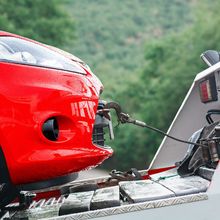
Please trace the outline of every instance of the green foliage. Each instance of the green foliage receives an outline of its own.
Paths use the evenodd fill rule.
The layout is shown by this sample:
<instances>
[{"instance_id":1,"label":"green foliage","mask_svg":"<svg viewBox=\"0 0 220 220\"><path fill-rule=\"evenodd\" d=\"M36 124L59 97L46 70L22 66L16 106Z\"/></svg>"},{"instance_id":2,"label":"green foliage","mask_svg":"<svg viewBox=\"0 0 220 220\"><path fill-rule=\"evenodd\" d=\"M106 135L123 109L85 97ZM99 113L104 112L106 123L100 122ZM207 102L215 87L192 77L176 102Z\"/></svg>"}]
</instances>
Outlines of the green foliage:
<instances>
[{"instance_id":1,"label":"green foliage","mask_svg":"<svg viewBox=\"0 0 220 220\"><path fill-rule=\"evenodd\" d=\"M190 12L193 6L193 1L189 1L171 0L167 1L159 0L150 0L146 1L140 0L127 1L123 0L101 1L97 0L91 1L87 0L77 1L65 0L67 10L73 17L76 22L77 26L76 34L77 38L72 52L87 62L102 81L105 87L102 99L109 99L118 101L130 113L135 117L145 120L156 126L166 129L168 126L167 121L172 118L177 107L175 101L171 106L166 105L162 108L164 101L157 93L163 79L168 85L171 79L167 79L165 73L162 80L161 76L163 69L163 63L168 55L172 57L173 39L165 36L180 32L187 26L188 28L194 19L194 15ZM113 146L115 152L113 157L103 164L104 168L128 169L133 166L140 168L145 168L145 165L149 163L158 145L160 138L152 132L126 125L122 125L115 129L115 141L108 144ZM175 65L175 57L173 61L169 63L169 69L166 65L166 71L172 72L173 65ZM145 42L149 42L146 46L146 52L144 46ZM166 107L170 110L172 114L170 115ZM174 100L176 93L172 93ZM161 105L158 107L156 99ZM188 84L192 83L189 79ZM168 116L164 114L167 112Z\"/></svg>"},{"instance_id":2,"label":"green foliage","mask_svg":"<svg viewBox=\"0 0 220 220\"><path fill-rule=\"evenodd\" d=\"M73 20L64 11L59 1L55 0L47 0L49 1L41 0L0 0L0 26L2 30L7 31L31 38L52 45L60 47L68 46L74 37L74 24Z\"/></svg>"},{"instance_id":3,"label":"green foliage","mask_svg":"<svg viewBox=\"0 0 220 220\"><path fill-rule=\"evenodd\" d=\"M194 79L195 75L207 66L200 60L199 55L206 50L211 49L220 50L219 42L220 36L220 31L218 28L220 20L217 11L220 5L220 2L214 0L210 6L209 1L204 1L197 5L198 9L195 12L197 15L195 23L184 30L180 33L172 34L158 40L152 40L146 44L145 59L145 66L138 81L127 84L127 88L120 94L120 100L124 106L128 106L127 111L136 113L134 116L141 119L154 126L166 131L174 117L188 90ZM126 125L118 131L117 140L115 144L117 146L116 153L114 160L114 164L118 164L123 169L128 169L129 166L135 166L139 168L143 168L150 162L162 139L160 135L149 130L140 130L134 127L125 128ZM128 162L124 155L130 157L130 154L135 155ZM120 149L118 148L126 146L126 148ZM191 119L189 114L189 121Z\"/></svg>"},{"instance_id":4,"label":"green foliage","mask_svg":"<svg viewBox=\"0 0 220 220\"><path fill-rule=\"evenodd\" d=\"M142 69L144 61L144 43L152 38L160 38L172 31L180 31L182 27L191 21L190 7L188 1L174 0L165 1L163 0L134 0L130 1L124 0L114 0L108 1L92 0L94 1L87 0L77 1L65 0L67 9L76 22L77 26L76 33L77 39L73 48L71 48L72 52L87 62L102 81L105 87L104 98L111 99L118 99L118 92L124 89L128 81L135 81L139 76L139 70Z\"/></svg>"}]
</instances>

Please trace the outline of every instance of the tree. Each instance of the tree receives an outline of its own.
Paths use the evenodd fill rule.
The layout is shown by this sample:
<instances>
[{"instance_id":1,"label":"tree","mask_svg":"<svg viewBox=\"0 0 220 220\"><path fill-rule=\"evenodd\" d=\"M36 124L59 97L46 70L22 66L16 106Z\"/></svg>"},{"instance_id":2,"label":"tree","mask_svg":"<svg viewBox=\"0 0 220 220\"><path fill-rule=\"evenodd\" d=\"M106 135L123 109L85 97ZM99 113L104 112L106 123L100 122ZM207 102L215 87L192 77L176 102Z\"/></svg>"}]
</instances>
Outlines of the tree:
<instances>
[{"instance_id":1,"label":"tree","mask_svg":"<svg viewBox=\"0 0 220 220\"><path fill-rule=\"evenodd\" d=\"M219 24L220 20L217 12L220 5L220 1L213 1L211 5L209 2L204 1L198 5L197 19L192 26L188 27L180 33L176 33L160 39L149 41L146 46L145 55L145 66L142 71L140 79L136 83L131 82L127 84L127 88L121 93L119 101L125 107L127 112L133 114L133 116L165 131L167 130L175 115L197 73L208 67L198 58L203 51L210 49L220 50L219 42L220 36ZM156 151L163 137L155 132L145 129L134 128L125 126L117 131L116 140L114 144L116 147L114 160L114 164L117 164L117 168L124 169L134 166L143 169L148 165Z\"/></svg>"},{"instance_id":2,"label":"tree","mask_svg":"<svg viewBox=\"0 0 220 220\"><path fill-rule=\"evenodd\" d=\"M34 39L55 46L62 47L66 46L71 43L74 37L74 23L72 19L68 14L63 11L60 1L54 0L47 1L43 0L4 0L0 0L0 25L2 30L11 32Z\"/></svg>"}]
</instances>

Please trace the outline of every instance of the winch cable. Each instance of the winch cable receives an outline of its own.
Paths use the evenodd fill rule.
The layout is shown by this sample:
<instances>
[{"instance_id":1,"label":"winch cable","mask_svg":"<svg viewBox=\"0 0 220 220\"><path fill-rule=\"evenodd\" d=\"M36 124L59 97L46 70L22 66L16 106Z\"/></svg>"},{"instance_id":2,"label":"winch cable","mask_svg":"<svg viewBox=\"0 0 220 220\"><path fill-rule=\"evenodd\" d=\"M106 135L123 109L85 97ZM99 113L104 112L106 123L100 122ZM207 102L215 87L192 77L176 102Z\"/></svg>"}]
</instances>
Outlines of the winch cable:
<instances>
[{"instance_id":1,"label":"winch cable","mask_svg":"<svg viewBox=\"0 0 220 220\"><path fill-rule=\"evenodd\" d=\"M170 135L163 131L159 129L149 125L144 122L137 120L134 119L129 116L129 114L122 112L121 106L118 103L114 102L108 102L104 107L104 111L110 111L110 109L114 109L116 112L118 119L119 123L123 123L121 124L128 123L133 124L137 126L147 128L163 135L178 142L195 145L207 148L208 146L203 144L189 141L174 137L175 136Z\"/></svg>"},{"instance_id":2,"label":"winch cable","mask_svg":"<svg viewBox=\"0 0 220 220\"><path fill-rule=\"evenodd\" d=\"M131 118L126 122L129 123L136 125L140 127L144 127L152 130L163 135L176 141L188 144L191 144L204 147L208 147L207 146L199 143L188 141L178 138L175 137L170 135L163 131L157 128L153 127L149 125L144 122L137 120L135 120Z\"/></svg>"}]
</instances>

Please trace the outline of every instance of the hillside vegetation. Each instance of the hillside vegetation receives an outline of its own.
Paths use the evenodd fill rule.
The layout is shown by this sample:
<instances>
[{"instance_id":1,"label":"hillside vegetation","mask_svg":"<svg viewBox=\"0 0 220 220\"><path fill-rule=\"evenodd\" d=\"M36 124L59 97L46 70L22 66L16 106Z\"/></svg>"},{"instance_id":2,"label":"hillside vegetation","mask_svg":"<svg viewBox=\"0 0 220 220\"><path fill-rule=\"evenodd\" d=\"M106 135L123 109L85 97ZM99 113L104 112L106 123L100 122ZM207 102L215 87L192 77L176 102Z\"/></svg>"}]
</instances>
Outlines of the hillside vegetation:
<instances>
[{"instance_id":1,"label":"hillside vegetation","mask_svg":"<svg viewBox=\"0 0 220 220\"><path fill-rule=\"evenodd\" d=\"M141 75L136 83L132 82L127 83L127 87L120 95L119 99L122 106L126 106L127 110L136 117L145 121L149 124L166 131L174 117L186 94L191 85L196 74L207 67L201 60L199 56L203 52L210 49L220 50L220 33L219 26L220 18L217 13L220 6L220 1L212 1L212 4L208 1L200 1L196 5L196 10L194 10L195 20L192 25L186 27L180 32L171 34L159 39L153 39L146 44L145 51L145 60ZM115 155L112 159L110 167L114 164L118 164L123 170L133 166L140 168L144 168L148 165L156 151L163 137L156 133L149 130L123 125L116 132ZM188 116L189 120L193 120L189 114ZM178 148L178 141L176 145Z\"/></svg>"},{"instance_id":2,"label":"hillside vegetation","mask_svg":"<svg viewBox=\"0 0 220 220\"><path fill-rule=\"evenodd\" d=\"M59 47L63 47L69 45L69 43L73 41L75 31L74 30L75 28L73 19L62 9L61 5L61 1L53 0L48 1L42 0L4 0L0 0L0 30L6 31L14 33L37 40L41 42L53 45Z\"/></svg>"},{"instance_id":3,"label":"hillside vegetation","mask_svg":"<svg viewBox=\"0 0 220 220\"><path fill-rule=\"evenodd\" d=\"M193 13L195 2L191 1L171 0L167 1L159 0L147 0L119 1L115 0L109 1L89 0L77 1L65 0L66 8L76 23L76 39L73 48L66 48L70 51L80 57L87 62L102 81L105 87L102 98L109 100L114 100L122 104L124 110L139 118L147 121L166 130L177 108L176 103L165 103L165 100L161 101L163 94L157 93L158 90L163 92L158 81L161 77L165 78L168 77L167 81L171 80L168 75L173 73L172 68L168 69L168 73L160 72L160 70L166 61L166 55L172 56L172 47L178 47L178 45L173 44L171 35L180 34L187 28L191 27L195 21L195 14ZM128 169L132 167L144 168L150 161L159 144L161 137L149 131L144 130L127 125L121 125L115 129L115 141L108 144L114 148L115 153L113 157L104 163L104 168L109 168ZM166 106L170 104L171 111L160 109L162 105ZM170 53L166 54L165 44L169 49ZM186 82L187 86L190 81ZM173 93L174 98L177 96ZM171 67L174 63L170 63ZM178 96L181 91L176 94ZM156 96L160 96L160 100ZM158 102L160 105L158 109Z\"/></svg>"},{"instance_id":4,"label":"hillside vegetation","mask_svg":"<svg viewBox=\"0 0 220 220\"><path fill-rule=\"evenodd\" d=\"M85 0L79 1L65 0L66 4L66 8L76 23L76 39L72 48L66 48L70 51L80 57L87 62L102 81L105 87L104 98L111 99L117 99L118 92L124 88L128 81L135 81L139 77L138 75L143 67L144 59L144 44L154 38L160 38L171 32L179 31L191 22L192 18L191 14L190 1L172 0L167 1L161 0L134 0L130 1L124 0L119 1L117 0L106 1L98 0Z\"/></svg>"},{"instance_id":5,"label":"hillside vegetation","mask_svg":"<svg viewBox=\"0 0 220 220\"><path fill-rule=\"evenodd\" d=\"M115 100L122 104L125 110L135 117L145 121L150 124L166 131L167 130L196 74L206 67L199 58L200 53L208 49L215 49L219 50L220 30L218 30L219 22L218 10L220 2L216 0L211 2L207 0L197 1L183 1L173 0L167 1L153 0L143 1L139 0L129 1L85 1L67 1L68 10L76 22L76 34L77 38L72 52L86 60L102 80L105 86L104 98ZM151 131L126 125L121 125L115 129L115 141L109 144L115 149L115 155L108 161L104 163L104 167L111 168L129 169L130 167L145 168L149 164L163 137Z\"/></svg>"}]
</instances>

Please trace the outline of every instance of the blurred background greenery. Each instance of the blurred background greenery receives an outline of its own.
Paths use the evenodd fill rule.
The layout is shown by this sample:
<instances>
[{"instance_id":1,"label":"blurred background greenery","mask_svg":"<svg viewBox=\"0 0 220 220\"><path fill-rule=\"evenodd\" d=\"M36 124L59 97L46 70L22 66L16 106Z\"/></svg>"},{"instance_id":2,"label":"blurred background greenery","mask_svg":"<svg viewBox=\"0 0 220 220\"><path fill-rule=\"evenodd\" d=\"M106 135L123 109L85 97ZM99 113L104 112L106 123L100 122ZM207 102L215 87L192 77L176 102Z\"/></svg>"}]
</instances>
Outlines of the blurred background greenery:
<instances>
[{"instance_id":1,"label":"blurred background greenery","mask_svg":"<svg viewBox=\"0 0 220 220\"><path fill-rule=\"evenodd\" d=\"M44 43L50 44L66 50L86 61L104 84L105 90L101 99L114 100L120 103L129 114L163 130L167 129L180 105L196 74L206 67L198 57L202 52L208 49L220 50L220 31L219 27L220 21L219 11L220 5L219 0L137 0L110 0L59 0L0 0L0 29L35 39ZM132 167L142 169L147 168L162 139L158 134L129 125L121 125L115 129L115 140L109 144L115 149L115 155L101 166L106 169L116 168L126 170Z\"/></svg>"}]
</instances>

